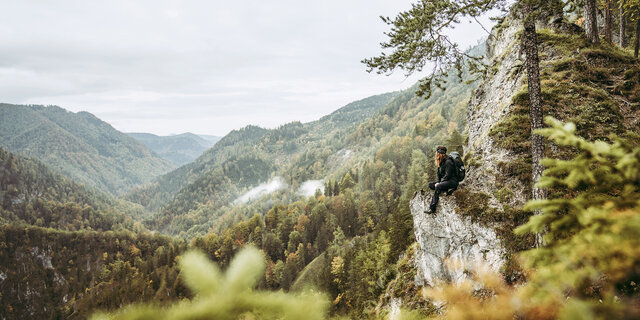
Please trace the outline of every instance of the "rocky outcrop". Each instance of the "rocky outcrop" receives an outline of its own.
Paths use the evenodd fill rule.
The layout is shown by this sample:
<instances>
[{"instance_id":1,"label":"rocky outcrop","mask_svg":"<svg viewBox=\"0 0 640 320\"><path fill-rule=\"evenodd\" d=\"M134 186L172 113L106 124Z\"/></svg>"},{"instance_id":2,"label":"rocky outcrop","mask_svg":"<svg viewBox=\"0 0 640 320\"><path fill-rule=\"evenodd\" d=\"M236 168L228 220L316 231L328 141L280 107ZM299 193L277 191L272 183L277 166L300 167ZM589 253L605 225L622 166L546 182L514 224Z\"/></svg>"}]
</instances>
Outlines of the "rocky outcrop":
<instances>
[{"instance_id":1,"label":"rocky outcrop","mask_svg":"<svg viewBox=\"0 0 640 320\"><path fill-rule=\"evenodd\" d=\"M510 160L509 152L497 146L489 133L493 126L509 115L513 107L512 98L525 83L518 39L518 34L522 27L521 22L509 16L496 27L487 41L487 64L495 67L489 71L469 102L467 117L469 138L464 150L468 160L472 160L473 164L467 167L467 177L457 192L481 193L487 196L487 210L494 211L502 205L493 195L494 191L503 187L497 178L500 171L497 164ZM442 197L435 214L425 214L432 193L417 193L410 203L414 224L414 233L420 249L415 261L419 271L416 277L416 285L434 285L440 281L458 282L466 277L468 269L479 263L497 272L504 263L504 247L492 226L473 222L471 218L462 214L458 204L453 197ZM522 206L527 198L524 187L516 183L508 187L513 191L508 201L510 206Z\"/></svg>"},{"instance_id":2,"label":"rocky outcrop","mask_svg":"<svg viewBox=\"0 0 640 320\"><path fill-rule=\"evenodd\" d=\"M448 199L441 199L435 214L426 213L430 199L430 195L420 192L410 202L411 210L414 221L414 231L416 239L419 245L419 249L415 256L415 261L418 271L416 277L416 284L433 286L441 280L457 283L465 278L466 271L473 268L475 264L482 263L497 272L503 263L503 250L495 231L491 228L472 222L469 217L464 217L457 213L455 202Z\"/></svg>"}]
</instances>

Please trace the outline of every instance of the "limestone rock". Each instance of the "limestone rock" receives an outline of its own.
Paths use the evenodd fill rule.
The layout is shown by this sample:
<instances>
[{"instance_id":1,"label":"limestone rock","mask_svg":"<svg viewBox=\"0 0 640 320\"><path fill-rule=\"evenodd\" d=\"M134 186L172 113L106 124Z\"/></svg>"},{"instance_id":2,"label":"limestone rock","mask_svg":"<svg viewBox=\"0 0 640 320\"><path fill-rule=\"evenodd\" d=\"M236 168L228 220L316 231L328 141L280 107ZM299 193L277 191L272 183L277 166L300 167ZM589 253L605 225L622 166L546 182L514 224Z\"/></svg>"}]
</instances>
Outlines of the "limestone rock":
<instances>
[{"instance_id":1,"label":"limestone rock","mask_svg":"<svg viewBox=\"0 0 640 320\"><path fill-rule=\"evenodd\" d=\"M465 271L480 263L497 272L503 264L503 258L504 250L494 230L490 228L473 222L469 218L456 213L456 207L453 201L442 197L435 214L425 213L429 206L430 194L418 192L410 202L411 211L414 222L414 233L420 248L415 256L418 273L416 277L416 284L433 286L442 280L457 283L466 277Z\"/></svg>"}]
</instances>

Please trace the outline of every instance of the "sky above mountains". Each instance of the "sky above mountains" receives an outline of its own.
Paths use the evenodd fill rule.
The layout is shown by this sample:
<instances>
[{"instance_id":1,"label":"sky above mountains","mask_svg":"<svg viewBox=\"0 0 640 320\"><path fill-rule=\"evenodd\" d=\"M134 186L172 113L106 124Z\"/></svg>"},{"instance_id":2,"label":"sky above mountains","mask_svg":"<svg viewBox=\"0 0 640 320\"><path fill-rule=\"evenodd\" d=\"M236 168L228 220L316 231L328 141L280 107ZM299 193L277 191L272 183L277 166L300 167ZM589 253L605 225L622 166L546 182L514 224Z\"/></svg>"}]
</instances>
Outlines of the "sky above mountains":
<instances>
[{"instance_id":1,"label":"sky above mountains","mask_svg":"<svg viewBox=\"0 0 640 320\"><path fill-rule=\"evenodd\" d=\"M161 135L184 132L220 135L249 124L270 128L295 120L312 121L348 103L368 96L408 88L420 77L405 78L401 71L388 77L368 73L360 60L380 54L379 43L385 40L383 33L389 29L380 19L380 15L394 17L398 12L410 8L410 0L341 0L321 1L265 0L227 1L202 0L184 1L153 0L71 1L18 1L0 0L3 9L0 13L0 102L23 104L54 104L73 111L89 111L124 132L149 132ZM488 34L477 24L465 22L451 33L463 48L473 45ZM485 18L482 22L488 29L492 24Z\"/></svg>"}]
</instances>

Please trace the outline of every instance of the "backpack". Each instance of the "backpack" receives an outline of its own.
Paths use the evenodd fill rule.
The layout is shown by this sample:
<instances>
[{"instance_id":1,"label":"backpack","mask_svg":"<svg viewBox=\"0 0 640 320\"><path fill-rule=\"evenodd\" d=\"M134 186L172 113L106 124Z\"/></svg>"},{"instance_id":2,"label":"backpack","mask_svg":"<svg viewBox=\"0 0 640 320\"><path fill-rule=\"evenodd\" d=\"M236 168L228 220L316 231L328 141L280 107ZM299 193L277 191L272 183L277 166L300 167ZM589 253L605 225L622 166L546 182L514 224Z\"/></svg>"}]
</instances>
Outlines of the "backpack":
<instances>
[{"instance_id":1,"label":"backpack","mask_svg":"<svg viewBox=\"0 0 640 320\"><path fill-rule=\"evenodd\" d=\"M452 158L455 165L456 171L456 177L458 181L458 182L462 182L465 178L466 172L462 159L459 153L457 152L451 152L449 156Z\"/></svg>"}]
</instances>

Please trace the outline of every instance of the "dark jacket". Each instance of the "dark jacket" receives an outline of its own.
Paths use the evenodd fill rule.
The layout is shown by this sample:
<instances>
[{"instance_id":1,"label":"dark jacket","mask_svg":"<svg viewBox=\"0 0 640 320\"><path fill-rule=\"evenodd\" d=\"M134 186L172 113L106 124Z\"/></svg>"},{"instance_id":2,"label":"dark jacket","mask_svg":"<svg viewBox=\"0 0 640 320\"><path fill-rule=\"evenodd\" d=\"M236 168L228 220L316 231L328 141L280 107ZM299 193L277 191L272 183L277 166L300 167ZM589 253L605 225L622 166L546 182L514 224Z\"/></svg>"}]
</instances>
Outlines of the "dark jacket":
<instances>
[{"instance_id":1,"label":"dark jacket","mask_svg":"<svg viewBox=\"0 0 640 320\"><path fill-rule=\"evenodd\" d=\"M453 181L457 182L456 171L455 163L451 157L447 156L441 163L439 167L438 168L437 177L438 175L438 182L449 181Z\"/></svg>"}]
</instances>

